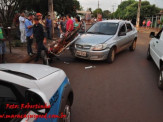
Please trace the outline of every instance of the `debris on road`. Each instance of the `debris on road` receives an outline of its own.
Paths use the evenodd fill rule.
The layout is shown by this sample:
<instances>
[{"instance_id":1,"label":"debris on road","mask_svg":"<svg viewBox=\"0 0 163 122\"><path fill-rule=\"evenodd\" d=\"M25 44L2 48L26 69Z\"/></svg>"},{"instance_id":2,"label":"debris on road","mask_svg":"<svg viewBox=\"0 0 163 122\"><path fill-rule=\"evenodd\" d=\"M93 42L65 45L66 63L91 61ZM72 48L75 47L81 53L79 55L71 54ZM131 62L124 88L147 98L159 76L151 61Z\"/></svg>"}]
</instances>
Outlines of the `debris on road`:
<instances>
[{"instance_id":1,"label":"debris on road","mask_svg":"<svg viewBox=\"0 0 163 122\"><path fill-rule=\"evenodd\" d=\"M89 67L85 67L85 69L92 69L97 67L95 66L87 66Z\"/></svg>"},{"instance_id":2,"label":"debris on road","mask_svg":"<svg viewBox=\"0 0 163 122\"><path fill-rule=\"evenodd\" d=\"M69 64L71 63L65 62L63 63L65 64Z\"/></svg>"}]
</instances>

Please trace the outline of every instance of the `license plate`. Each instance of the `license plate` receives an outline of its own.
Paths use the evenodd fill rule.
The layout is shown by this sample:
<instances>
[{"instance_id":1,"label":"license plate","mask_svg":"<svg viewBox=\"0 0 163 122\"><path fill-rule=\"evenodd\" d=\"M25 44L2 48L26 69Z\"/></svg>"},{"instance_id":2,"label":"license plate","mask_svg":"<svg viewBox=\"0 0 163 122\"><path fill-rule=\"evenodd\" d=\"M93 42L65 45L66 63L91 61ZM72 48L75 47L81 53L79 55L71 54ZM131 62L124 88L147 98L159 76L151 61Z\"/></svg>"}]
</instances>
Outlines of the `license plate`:
<instances>
[{"instance_id":1,"label":"license plate","mask_svg":"<svg viewBox=\"0 0 163 122\"><path fill-rule=\"evenodd\" d=\"M86 52L78 51L76 51L76 55L86 57Z\"/></svg>"}]
</instances>

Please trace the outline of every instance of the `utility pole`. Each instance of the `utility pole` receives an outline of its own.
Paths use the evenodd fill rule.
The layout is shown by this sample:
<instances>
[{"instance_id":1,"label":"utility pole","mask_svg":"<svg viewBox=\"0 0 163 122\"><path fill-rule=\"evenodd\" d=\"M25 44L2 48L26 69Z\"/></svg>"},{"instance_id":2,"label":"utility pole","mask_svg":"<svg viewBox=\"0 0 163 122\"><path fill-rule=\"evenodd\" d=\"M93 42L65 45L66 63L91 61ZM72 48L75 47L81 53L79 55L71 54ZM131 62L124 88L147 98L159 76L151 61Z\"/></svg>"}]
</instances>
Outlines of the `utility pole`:
<instances>
[{"instance_id":1,"label":"utility pole","mask_svg":"<svg viewBox=\"0 0 163 122\"><path fill-rule=\"evenodd\" d=\"M141 4L141 0L139 0L138 7L137 15L136 28L139 29L140 20L140 16Z\"/></svg>"},{"instance_id":2,"label":"utility pole","mask_svg":"<svg viewBox=\"0 0 163 122\"><path fill-rule=\"evenodd\" d=\"M112 5L113 11L114 14L114 9L115 5Z\"/></svg>"},{"instance_id":3,"label":"utility pole","mask_svg":"<svg viewBox=\"0 0 163 122\"><path fill-rule=\"evenodd\" d=\"M98 10L100 7L99 0L98 1Z\"/></svg>"},{"instance_id":4,"label":"utility pole","mask_svg":"<svg viewBox=\"0 0 163 122\"><path fill-rule=\"evenodd\" d=\"M52 38L54 38L54 13L53 4L53 0L48 0L48 4L49 14L51 16L52 24Z\"/></svg>"}]
</instances>

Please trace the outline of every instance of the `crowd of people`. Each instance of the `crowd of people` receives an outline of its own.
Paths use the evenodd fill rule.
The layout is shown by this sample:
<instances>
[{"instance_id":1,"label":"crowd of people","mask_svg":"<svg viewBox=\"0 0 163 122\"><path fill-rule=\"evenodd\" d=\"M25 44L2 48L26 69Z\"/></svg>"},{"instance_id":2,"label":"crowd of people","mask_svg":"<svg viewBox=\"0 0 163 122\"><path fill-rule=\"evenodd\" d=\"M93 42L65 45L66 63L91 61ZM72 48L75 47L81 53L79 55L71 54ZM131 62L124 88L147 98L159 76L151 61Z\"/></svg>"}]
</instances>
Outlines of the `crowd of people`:
<instances>
[{"instance_id":1,"label":"crowd of people","mask_svg":"<svg viewBox=\"0 0 163 122\"><path fill-rule=\"evenodd\" d=\"M27 52L29 56L33 56L34 54L33 49L32 51L33 39L37 40L36 41L36 45L37 51L35 62L37 62L39 59L41 55L41 51L43 50L47 51L46 47L44 45L47 41L47 39L52 40L52 26L53 22L50 15L48 15L46 19L43 20L43 16L41 13L37 13L34 15L30 13L29 13L27 17L25 17L25 13L23 12L21 12L19 17L19 21L20 39L22 44L25 43L27 43ZM77 16L72 19L70 14L67 15L62 17L58 19L56 29L57 27L58 32L58 36L59 38L63 38L65 34L70 32L74 30L75 29L80 28L82 24L81 23L80 18L81 17Z\"/></svg>"}]
</instances>

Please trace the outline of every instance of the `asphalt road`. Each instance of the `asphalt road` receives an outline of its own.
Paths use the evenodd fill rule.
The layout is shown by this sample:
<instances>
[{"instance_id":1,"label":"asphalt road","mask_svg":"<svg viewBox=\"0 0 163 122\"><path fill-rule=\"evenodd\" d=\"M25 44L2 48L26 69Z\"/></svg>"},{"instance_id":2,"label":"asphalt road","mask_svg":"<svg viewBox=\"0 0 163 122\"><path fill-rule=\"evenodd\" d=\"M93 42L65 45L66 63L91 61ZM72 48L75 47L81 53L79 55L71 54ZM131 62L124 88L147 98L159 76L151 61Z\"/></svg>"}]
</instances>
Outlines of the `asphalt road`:
<instances>
[{"instance_id":1,"label":"asphalt road","mask_svg":"<svg viewBox=\"0 0 163 122\"><path fill-rule=\"evenodd\" d=\"M138 37L137 48L135 52L131 52L127 49L116 56L116 61L112 64L108 64L105 62L96 62L81 60L77 60L72 57L68 51L61 56L59 60L55 61L52 65L53 66L63 69L69 77L72 87L74 91L75 98L74 99L74 103L72 107L72 122L163 122L163 91L160 91L157 86L158 75L159 71L153 62L146 60L146 55L149 39L149 34L139 33ZM97 66L93 69L84 70L88 66ZM63 63L68 62L69 64Z\"/></svg>"}]
</instances>

